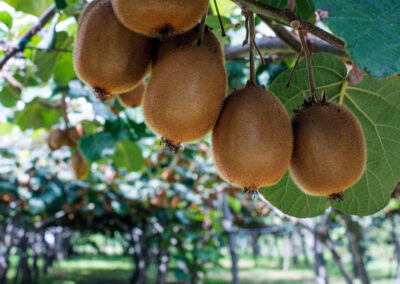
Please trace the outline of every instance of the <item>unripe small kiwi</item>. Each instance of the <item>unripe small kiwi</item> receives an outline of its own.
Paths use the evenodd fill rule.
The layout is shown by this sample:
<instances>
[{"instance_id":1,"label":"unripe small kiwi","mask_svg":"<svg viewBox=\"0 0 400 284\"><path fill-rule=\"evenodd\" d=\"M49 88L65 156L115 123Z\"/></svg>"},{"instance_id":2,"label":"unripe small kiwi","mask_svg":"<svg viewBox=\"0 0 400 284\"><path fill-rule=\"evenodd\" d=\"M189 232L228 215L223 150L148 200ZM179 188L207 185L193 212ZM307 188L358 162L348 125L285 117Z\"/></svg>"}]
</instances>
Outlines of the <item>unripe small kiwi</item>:
<instances>
[{"instance_id":1,"label":"unripe small kiwi","mask_svg":"<svg viewBox=\"0 0 400 284\"><path fill-rule=\"evenodd\" d=\"M149 0L145 1L141 0L112 0L113 7L116 14L119 19L125 26L134 31L150 37L154 37L166 39L189 30L197 24L207 12L209 0Z\"/></svg>"},{"instance_id":2,"label":"unripe small kiwi","mask_svg":"<svg viewBox=\"0 0 400 284\"><path fill-rule=\"evenodd\" d=\"M126 92L136 87L144 78L150 70L151 61L154 54L154 42L150 39L131 31L119 22L112 9L111 0L95 0L87 5L82 13L78 28L74 54L74 64L77 75L80 79L93 88L98 97L103 100L108 100L112 95Z\"/></svg>"},{"instance_id":3,"label":"unripe small kiwi","mask_svg":"<svg viewBox=\"0 0 400 284\"><path fill-rule=\"evenodd\" d=\"M212 135L212 149L214 160L218 173L227 181L248 191L255 191L261 187L274 185L280 180L288 167L293 149L293 140L292 129L287 111L278 99L271 93L262 87L248 86L229 95L226 100L218 121L214 128Z\"/></svg>"},{"instance_id":4,"label":"unripe small kiwi","mask_svg":"<svg viewBox=\"0 0 400 284\"><path fill-rule=\"evenodd\" d=\"M68 146L68 135L65 130L57 129L51 132L48 138L48 144L49 148L53 151L57 150L64 146Z\"/></svg>"},{"instance_id":5,"label":"unripe small kiwi","mask_svg":"<svg viewBox=\"0 0 400 284\"><path fill-rule=\"evenodd\" d=\"M144 92L145 92L145 86L146 88L144 81L140 84L134 89L126 93L119 95L119 101L123 106L128 108L131 107L136 107L141 105Z\"/></svg>"},{"instance_id":6,"label":"unripe small kiwi","mask_svg":"<svg viewBox=\"0 0 400 284\"><path fill-rule=\"evenodd\" d=\"M153 68L143 100L143 111L146 124L156 133L162 136L174 145L178 145L183 142L193 141L202 138L211 130L217 120L225 98L227 79L224 64L205 46L186 46L177 49L163 56Z\"/></svg>"},{"instance_id":7,"label":"unripe small kiwi","mask_svg":"<svg viewBox=\"0 0 400 284\"><path fill-rule=\"evenodd\" d=\"M69 143L68 143L71 148L75 148L79 142L80 138L85 135L85 132L82 125L79 124L75 126L67 129L67 134L69 139Z\"/></svg>"},{"instance_id":8,"label":"unripe small kiwi","mask_svg":"<svg viewBox=\"0 0 400 284\"><path fill-rule=\"evenodd\" d=\"M327 103L317 102L310 105L306 104L292 117L292 122L294 134L294 150L290 166L290 172L294 180L303 191L309 194L320 196L334 196L342 193L344 190L353 185L359 180L364 171L366 162L366 148L364 136L360 123L353 113L344 106L334 103Z\"/></svg>"},{"instance_id":9,"label":"unripe small kiwi","mask_svg":"<svg viewBox=\"0 0 400 284\"><path fill-rule=\"evenodd\" d=\"M177 48L190 45L194 45L198 43L199 28L198 24L196 27L189 31L183 34L174 37L168 40L161 42L159 45L158 51L154 61L155 62L160 58ZM224 61L224 53L222 49L221 45L217 37L212 30L206 27L204 33L203 41L202 44L210 49L210 51L220 58L220 60Z\"/></svg>"},{"instance_id":10,"label":"unripe small kiwi","mask_svg":"<svg viewBox=\"0 0 400 284\"><path fill-rule=\"evenodd\" d=\"M119 109L112 105L110 107L109 105L109 110L115 115L117 116L123 111Z\"/></svg>"},{"instance_id":11,"label":"unripe small kiwi","mask_svg":"<svg viewBox=\"0 0 400 284\"><path fill-rule=\"evenodd\" d=\"M78 151L71 156L70 163L71 167L73 170L74 174L77 179L84 179L86 176L88 172L88 169L87 164L84 158L80 152Z\"/></svg>"}]
</instances>

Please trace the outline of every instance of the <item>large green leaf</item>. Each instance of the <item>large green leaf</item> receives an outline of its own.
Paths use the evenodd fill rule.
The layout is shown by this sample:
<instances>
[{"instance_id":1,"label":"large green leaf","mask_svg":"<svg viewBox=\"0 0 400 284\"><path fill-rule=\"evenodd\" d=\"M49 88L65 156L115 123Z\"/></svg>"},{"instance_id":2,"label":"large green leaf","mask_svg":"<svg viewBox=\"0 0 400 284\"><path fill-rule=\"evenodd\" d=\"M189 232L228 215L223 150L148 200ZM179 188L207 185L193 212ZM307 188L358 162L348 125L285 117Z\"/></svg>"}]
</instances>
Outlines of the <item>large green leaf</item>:
<instances>
[{"instance_id":1,"label":"large green leaf","mask_svg":"<svg viewBox=\"0 0 400 284\"><path fill-rule=\"evenodd\" d=\"M99 132L99 133L88 135L80 139L79 143L79 147L82 153L86 160L91 161L96 161L105 158L110 157L114 154L115 150L115 143L113 138L111 134L106 132Z\"/></svg>"},{"instance_id":2,"label":"large green leaf","mask_svg":"<svg viewBox=\"0 0 400 284\"><path fill-rule=\"evenodd\" d=\"M54 2L54 0L3 0L7 3L14 7L16 10L31 14L38 16L42 15L44 11L46 11Z\"/></svg>"},{"instance_id":3,"label":"large green leaf","mask_svg":"<svg viewBox=\"0 0 400 284\"><path fill-rule=\"evenodd\" d=\"M68 86L69 82L76 77L74 69L73 62L72 53L62 52L58 57L55 64L54 75L54 79L58 86Z\"/></svg>"},{"instance_id":4,"label":"large green leaf","mask_svg":"<svg viewBox=\"0 0 400 284\"><path fill-rule=\"evenodd\" d=\"M47 107L41 104L37 100L25 105L25 108L21 111L15 113L15 122L23 131L29 128L38 129L36 128L46 127L50 126L56 123L60 119L60 114L56 110L47 108Z\"/></svg>"},{"instance_id":5,"label":"large green leaf","mask_svg":"<svg viewBox=\"0 0 400 284\"><path fill-rule=\"evenodd\" d=\"M144 160L140 149L135 142L126 139L116 143L116 150L114 155L113 160L116 166L120 168L125 168L129 171L138 171L142 168L144 164Z\"/></svg>"},{"instance_id":6,"label":"large green leaf","mask_svg":"<svg viewBox=\"0 0 400 284\"><path fill-rule=\"evenodd\" d=\"M69 36L67 32L63 31L61 32L57 32L55 35L54 41L51 46L47 47L49 49L44 51L40 50L35 53L34 62L37 67L37 76L43 81L48 81L54 71L56 82L61 85L67 85L67 80L70 80L76 76L73 70L72 55L68 52L71 48L73 42L73 38Z\"/></svg>"},{"instance_id":7,"label":"large green leaf","mask_svg":"<svg viewBox=\"0 0 400 284\"><path fill-rule=\"evenodd\" d=\"M347 48L352 57L362 69L367 70L372 76L381 77L388 76L395 73L400 73L400 46L399 42L400 34L400 1L396 0L359 0L355 1L341 0L316 0L316 4L317 8L329 11L329 17L325 20L333 32L343 38L346 42Z\"/></svg>"},{"instance_id":8,"label":"large green leaf","mask_svg":"<svg viewBox=\"0 0 400 284\"><path fill-rule=\"evenodd\" d=\"M349 214L364 215L372 214L384 208L388 203L392 193L397 183L400 179L400 79L397 75L383 79L379 79L371 77L365 74L362 83L356 86L344 84L342 91L335 101L340 100L356 114L362 125L366 139L368 160L366 170L363 176L359 182L344 193L344 202L335 202L332 206Z\"/></svg>"},{"instance_id":9,"label":"large green leaf","mask_svg":"<svg viewBox=\"0 0 400 284\"><path fill-rule=\"evenodd\" d=\"M384 79L376 79L365 74L362 83L356 86L349 85L346 76L347 71L345 65L332 55L321 53L313 56L313 67L318 92L325 90L330 101L343 103L357 116L362 126L366 139L368 158L366 170L359 182L344 193L344 201L334 201L330 205L347 213L363 216L373 214L386 206L396 183L400 178L400 130L399 126L400 118L400 78L395 76ZM300 191L287 173L275 187L260 189L263 196L285 213L298 217L310 217L322 214L331 203L325 197L309 196ZM290 88L285 87L289 74L288 72L281 74L273 83L270 88L281 100L290 113L303 103L302 92L308 92L308 77L306 69L305 60L302 60L295 74Z\"/></svg>"}]
</instances>

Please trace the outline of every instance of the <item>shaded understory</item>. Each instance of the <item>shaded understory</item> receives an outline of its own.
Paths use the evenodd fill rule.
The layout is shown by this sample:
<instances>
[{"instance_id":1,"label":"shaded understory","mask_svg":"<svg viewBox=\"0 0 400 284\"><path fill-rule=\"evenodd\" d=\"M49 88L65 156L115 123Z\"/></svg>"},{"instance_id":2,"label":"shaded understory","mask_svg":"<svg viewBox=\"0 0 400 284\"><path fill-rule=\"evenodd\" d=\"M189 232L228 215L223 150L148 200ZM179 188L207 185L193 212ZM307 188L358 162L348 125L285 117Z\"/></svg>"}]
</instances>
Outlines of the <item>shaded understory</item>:
<instances>
[{"instance_id":1,"label":"shaded understory","mask_svg":"<svg viewBox=\"0 0 400 284\"><path fill-rule=\"evenodd\" d=\"M90 283L103 284L117 284L128 283L133 271L133 266L130 258L117 256L101 256L95 255L74 258L57 263L52 271L47 275L42 275L38 284L86 284ZM278 259L272 259L260 258L256 263L250 256L241 256L239 264L240 270L239 276L242 283L263 283L282 284L297 283L310 284L315 283L314 274L311 267L300 263L297 268L292 268L288 271L282 271L281 266ZM395 264L388 259L386 260L380 259L369 262L367 267L373 283L384 284L394 283L395 279ZM220 260L221 267L208 270L205 283L216 284L231 283L231 277L229 268L230 262L228 257ZM341 276L340 272L334 265L330 259L328 265L329 274L331 282L340 284L345 282ZM179 283L174 276L174 264L172 263L168 277L168 283ZM155 268L150 268L149 273L149 283L155 283L155 278L156 272ZM8 276L11 280L16 270L11 269ZM16 258L11 262L16 263Z\"/></svg>"}]
</instances>

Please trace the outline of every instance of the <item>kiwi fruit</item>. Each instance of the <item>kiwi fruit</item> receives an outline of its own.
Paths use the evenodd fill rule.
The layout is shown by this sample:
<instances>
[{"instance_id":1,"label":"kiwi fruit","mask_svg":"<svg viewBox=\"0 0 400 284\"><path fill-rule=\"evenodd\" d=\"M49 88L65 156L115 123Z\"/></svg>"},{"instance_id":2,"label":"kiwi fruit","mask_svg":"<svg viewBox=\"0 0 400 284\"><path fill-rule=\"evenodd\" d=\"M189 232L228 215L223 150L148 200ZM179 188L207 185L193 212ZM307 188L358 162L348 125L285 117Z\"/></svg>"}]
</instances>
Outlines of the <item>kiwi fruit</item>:
<instances>
[{"instance_id":1,"label":"kiwi fruit","mask_svg":"<svg viewBox=\"0 0 400 284\"><path fill-rule=\"evenodd\" d=\"M144 92L145 92L145 84L146 83L142 82L136 88L129 92L119 95L119 101L123 106L128 108L131 107L136 107L141 105Z\"/></svg>"},{"instance_id":2,"label":"kiwi fruit","mask_svg":"<svg viewBox=\"0 0 400 284\"><path fill-rule=\"evenodd\" d=\"M48 139L48 144L49 148L53 151L57 150L64 146L69 146L68 135L65 130L57 129L53 131L52 131L49 136Z\"/></svg>"},{"instance_id":3,"label":"kiwi fruit","mask_svg":"<svg viewBox=\"0 0 400 284\"><path fill-rule=\"evenodd\" d=\"M189 31L183 34L177 36L171 39L161 42L159 45L158 51L154 61L155 62L160 58L167 54L173 50L183 46L194 45L198 42L199 28L198 24L196 27ZM214 53L220 60L224 60L224 54L219 41L217 37L212 30L207 27L205 28L203 40L202 44L210 49L210 51Z\"/></svg>"},{"instance_id":4,"label":"kiwi fruit","mask_svg":"<svg viewBox=\"0 0 400 284\"><path fill-rule=\"evenodd\" d=\"M305 192L312 195L334 197L339 196L344 190L353 185L359 180L364 171L366 162L366 145L362 129L358 120L354 114L344 106L335 103L323 102L317 102L310 104L306 104L297 111L292 118L292 122L294 134L294 149L292 158L290 164L290 172L294 180L301 189Z\"/></svg>"},{"instance_id":5,"label":"kiwi fruit","mask_svg":"<svg viewBox=\"0 0 400 284\"><path fill-rule=\"evenodd\" d=\"M115 115L117 116L123 111L119 109L114 106L109 106L109 110Z\"/></svg>"},{"instance_id":6,"label":"kiwi fruit","mask_svg":"<svg viewBox=\"0 0 400 284\"><path fill-rule=\"evenodd\" d=\"M77 126L71 127L66 130L68 138L68 146L72 147L70 148L75 148L78 144L80 139L86 134L82 125L78 124Z\"/></svg>"},{"instance_id":7,"label":"kiwi fruit","mask_svg":"<svg viewBox=\"0 0 400 284\"><path fill-rule=\"evenodd\" d=\"M146 36L166 39L187 31L194 27L208 11L209 0L149 0L145 1L141 0L112 0L112 4L116 15L123 25L136 32Z\"/></svg>"},{"instance_id":8,"label":"kiwi fruit","mask_svg":"<svg viewBox=\"0 0 400 284\"><path fill-rule=\"evenodd\" d=\"M150 70L151 63L154 53L154 41L131 31L121 24L116 17L112 9L111 0L95 0L87 5L82 13L77 33L77 37L74 52L74 64L75 70L79 78L87 84L92 87L96 94L101 100L105 101L113 97L113 95L123 93L134 89L144 78Z\"/></svg>"},{"instance_id":9,"label":"kiwi fruit","mask_svg":"<svg viewBox=\"0 0 400 284\"><path fill-rule=\"evenodd\" d=\"M156 133L164 137L164 141L167 147L171 146L171 149L183 142L193 141L201 138L209 132L217 121L225 96L227 84L227 77L224 65L206 46L199 46L187 46L176 49L162 57L154 66L143 100L143 111L146 124Z\"/></svg>"},{"instance_id":10,"label":"kiwi fruit","mask_svg":"<svg viewBox=\"0 0 400 284\"><path fill-rule=\"evenodd\" d=\"M70 163L71 167L73 170L74 174L77 179L84 179L86 176L88 172L88 168L85 160L82 155L79 151L77 151L71 156Z\"/></svg>"},{"instance_id":11,"label":"kiwi fruit","mask_svg":"<svg viewBox=\"0 0 400 284\"><path fill-rule=\"evenodd\" d=\"M286 110L279 100L270 92L261 87L250 85L242 89L235 91L227 97L221 114L212 134L212 151L218 174L227 181L250 192L255 192L261 187L274 185L279 181L288 168L293 148L293 137L290 119Z\"/></svg>"}]
</instances>

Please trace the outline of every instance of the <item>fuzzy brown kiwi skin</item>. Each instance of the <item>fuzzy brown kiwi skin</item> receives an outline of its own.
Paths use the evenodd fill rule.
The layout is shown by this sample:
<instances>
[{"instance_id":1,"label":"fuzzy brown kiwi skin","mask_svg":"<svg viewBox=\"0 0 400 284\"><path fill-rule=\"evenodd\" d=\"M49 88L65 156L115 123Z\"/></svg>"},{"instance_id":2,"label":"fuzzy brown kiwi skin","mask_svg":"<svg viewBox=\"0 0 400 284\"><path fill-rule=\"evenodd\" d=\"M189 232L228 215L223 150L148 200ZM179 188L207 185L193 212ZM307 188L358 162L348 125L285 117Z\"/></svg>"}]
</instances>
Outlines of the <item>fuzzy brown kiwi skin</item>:
<instances>
[{"instance_id":1,"label":"fuzzy brown kiwi skin","mask_svg":"<svg viewBox=\"0 0 400 284\"><path fill-rule=\"evenodd\" d=\"M68 146L68 135L65 130L57 129L51 132L48 138L48 142L49 148L53 151L57 150L64 146Z\"/></svg>"},{"instance_id":2,"label":"fuzzy brown kiwi skin","mask_svg":"<svg viewBox=\"0 0 400 284\"><path fill-rule=\"evenodd\" d=\"M158 52L154 58L153 63L154 64L161 58L173 50L185 46L192 46L198 44L199 26L198 24L196 27L189 31L183 34L177 36L165 41L159 42ZM220 43L217 37L214 33L207 25L204 34L202 46L203 45L207 47L222 61L224 61L224 53Z\"/></svg>"},{"instance_id":3,"label":"fuzzy brown kiwi skin","mask_svg":"<svg viewBox=\"0 0 400 284\"><path fill-rule=\"evenodd\" d=\"M292 117L292 121L295 143L292 159L290 165L290 173L296 183L305 193L318 196L326 196L330 199L342 199L342 192L356 183L360 178L364 172L366 161L366 146L362 128L358 120L354 114L344 106L334 103L313 102L304 106Z\"/></svg>"},{"instance_id":4,"label":"fuzzy brown kiwi skin","mask_svg":"<svg viewBox=\"0 0 400 284\"><path fill-rule=\"evenodd\" d=\"M87 176L88 170L87 164L81 153L78 151L71 156L70 163L71 167L73 170L74 174L77 179L83 179Z\"/></svg>"},{"instance_id":5,"label":"fuzzy brown kiwi skin","mask_svg":"<svg viewBox=\"0 0 400 284\"><path fill-rule=\"evenodd\" d=\"M97 0L88 4L83 11L79 24L74 52L74 64L75 70L79 78L87 84L91 86L99 99L106 101L114 94L126 92L136 87L144 78L149 73L152 59L154 55L155 47L154 41L143 36L133 32L125 27L119 22L112 9L111 0Z\"/></svg>"},{"instance_id":6,"label":"fuzzy brown kiwi skin","mask_svg":"<svg viewBox=\"0 0 400 284\"><path fill-rule=\"evenodd\" d=\"M142 103L143 96L146 87L144 82L142 82L136 88L129 92L122 94L119 95L119 101L124 107L131 108L140 106Z\"/></svg>"},{"instance_id":7,"label":"fuzzy brown kiwi skin","mask_svg":"<svg viewBox=\"0 0 400 284\"><path fill-rule=\"evenodd\" d=\"M286 110L279 100L271 93L260 87L250 85L240 90L235 91L227 97L219 119L213 130L212 137L212 149L214 161L219 175L229 182L245 189L246 192L255 193L261 187L274 185L279 181L287 169L290 161L293 148L293 137L290 119Z\"/></svg>"},{"instance_id":8,"label":"fuzzy brown kiwi skin","mask_svg":"<svg viewBox=\"0 0 400 284\"><path fill-rule=\"evenodd\" d=\"M161 58L153 68L143 100L143 111L146 124L156 133L163 137L171 145L177 146L181 143L197 140L203 137L211 130L218 118L225 96L227 84L227 77L224 65L206 46L186 46L172 51Z\"/></svg>"},{"instance_id":9,"label":"fuzzy brown kiwi skin","mask_svg":"<svg viewBox=\"0 0 400 284\"><path fill-rule=\"evenodd\" d=\"M78 124L77 126L71 127L66 130L68 138L68 146L72 148L76 148L78 144L80 139L85 135L85 132L82 126L83 125Z\"/></svg>"},{"instance_id":10,"label":"fuzzy brown kiwi skin","mask_svg":"<svg viewBox=\"0 0 400 284\"><path fill-rule=\"evenodd\" d=\"M114 10L121 23L130 29L145 36L159 38L164 40L185 32L189 30L195 26L207 12L208 4L208 0L149 0L145 1L141 0L112 0Z\"/></svg>"}]
</instances>

